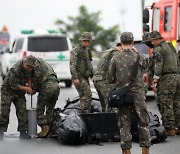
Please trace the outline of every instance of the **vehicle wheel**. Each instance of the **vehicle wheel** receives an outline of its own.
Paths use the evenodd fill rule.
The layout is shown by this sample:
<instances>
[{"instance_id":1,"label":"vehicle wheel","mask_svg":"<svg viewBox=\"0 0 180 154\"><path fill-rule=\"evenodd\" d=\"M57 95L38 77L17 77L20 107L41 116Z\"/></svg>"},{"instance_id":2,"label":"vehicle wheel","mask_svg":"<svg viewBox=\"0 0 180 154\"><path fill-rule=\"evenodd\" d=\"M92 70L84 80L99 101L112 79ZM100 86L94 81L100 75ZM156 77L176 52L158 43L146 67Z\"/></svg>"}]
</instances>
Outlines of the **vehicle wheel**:
<instances>
[{"instance_id":1,"label":"vehicle wheel","mask_svg":"<svg viewBox=\"0 0 180 154\"><path fill-rule=\"evenodd\" d=\"M66 88L67 87L71 87L72 85L72 81L70 80L69 80L65 81Z\"/></svg>"}]
</instances>

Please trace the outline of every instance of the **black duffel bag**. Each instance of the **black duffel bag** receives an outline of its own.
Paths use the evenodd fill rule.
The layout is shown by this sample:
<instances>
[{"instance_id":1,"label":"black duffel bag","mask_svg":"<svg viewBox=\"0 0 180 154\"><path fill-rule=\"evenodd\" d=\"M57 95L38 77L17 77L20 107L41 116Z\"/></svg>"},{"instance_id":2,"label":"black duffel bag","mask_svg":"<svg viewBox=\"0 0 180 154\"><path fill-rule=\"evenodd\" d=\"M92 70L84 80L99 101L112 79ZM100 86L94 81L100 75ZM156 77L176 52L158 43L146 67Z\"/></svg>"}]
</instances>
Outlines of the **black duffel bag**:
<instances>
[{"instance_id":1,"label":"black duffel bag","mask_svg":"<svg viewBox=\"0 0 180 154\"><path fill-rule=\"evenodd\" d=\"M134 92L131 90L130 90L128 86L126 87L125 87L118 89L112 90L109 94L108 99L108 103L109 107L119 107L128 106L132 106L134 103Z\"/></svg>"}]
</instances>

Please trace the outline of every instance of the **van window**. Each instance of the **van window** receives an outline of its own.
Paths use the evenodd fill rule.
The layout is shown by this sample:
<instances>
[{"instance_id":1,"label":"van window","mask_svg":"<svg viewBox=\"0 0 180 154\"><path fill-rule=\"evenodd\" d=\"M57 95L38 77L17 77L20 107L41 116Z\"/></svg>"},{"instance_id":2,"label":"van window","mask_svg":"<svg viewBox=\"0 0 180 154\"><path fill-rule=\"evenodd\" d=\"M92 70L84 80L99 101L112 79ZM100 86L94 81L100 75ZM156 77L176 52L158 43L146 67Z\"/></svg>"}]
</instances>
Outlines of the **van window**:
<instances>
[{"instance_id":1,"label":"van window","mask_svg":"<svg viewBox=\"0 0 180 154\"><path fill-rule=\"evenodd\" d=\"M68 46L66 37L57 37L47 36L45 37L29 37L28 40L28 51L41 52L60 51L66 51L68 50Z\"/></svg>"},{"instance_id":2,"label":"van window","mask_svg":"<svg viewBox=\"0 0 180 154\"><path fill-rule=\"evenodd\" d=\"M21 52L22 51L22 47L24 39L25 38L20 38L16 41L15 52Z\"/></svg>"}]
</instances>

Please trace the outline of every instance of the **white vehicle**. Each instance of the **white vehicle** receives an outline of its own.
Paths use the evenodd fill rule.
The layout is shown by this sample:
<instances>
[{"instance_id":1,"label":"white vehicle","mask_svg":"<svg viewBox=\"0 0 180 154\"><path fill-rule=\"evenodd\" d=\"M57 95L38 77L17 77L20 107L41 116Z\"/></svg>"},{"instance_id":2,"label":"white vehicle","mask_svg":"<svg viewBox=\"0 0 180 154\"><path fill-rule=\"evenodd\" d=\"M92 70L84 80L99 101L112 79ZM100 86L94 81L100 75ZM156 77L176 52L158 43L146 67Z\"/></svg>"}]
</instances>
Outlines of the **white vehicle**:
<instances>
[{"instance_id":1,"label":"white vehicle","mask_svg":"<svg viewBox=\"0 0 180 154\"><path fill-rule=\"evenodd\" d=\"M69 67L70 55L70 50L72 50L72 47L70 39L65 35L58 33L50 33L46 31L39 33L36 32L31 30L32 31L22 31L24 34L16 38L13 44L12 49L12 53L10 54L9 61L9 66L5 66L7 71L11 67L18 61L24 57L30 55L34 55L32 56L43 58L46 62L50 64L56 73L58 77L61 81L65 82L66 87L71 87L72 84L70 71ZM31 33L33 34L28 34Z\"/></svg>"},{"instance_id":2,"label":"white vehicle","mask_svg":"<svg viewBox=\"0 0 180 154\"><path fill-rule=\"evenodd\" d=\"M3 79L4 79L9 69L7 66L10 66L10 61L9 60L11 55L9 45L7 45L7 46L3 48L1 52L2 52L1 55L2 53L1 58L1 75Z\"/></svg>"}]
</instances>

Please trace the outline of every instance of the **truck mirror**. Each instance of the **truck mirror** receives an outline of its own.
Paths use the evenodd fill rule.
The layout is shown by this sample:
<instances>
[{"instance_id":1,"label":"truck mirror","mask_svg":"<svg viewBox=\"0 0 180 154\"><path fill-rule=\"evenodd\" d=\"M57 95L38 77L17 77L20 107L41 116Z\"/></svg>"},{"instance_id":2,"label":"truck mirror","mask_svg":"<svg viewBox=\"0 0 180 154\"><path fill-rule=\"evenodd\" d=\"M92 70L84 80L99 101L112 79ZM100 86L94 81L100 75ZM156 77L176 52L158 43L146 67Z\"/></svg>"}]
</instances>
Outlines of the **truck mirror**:
<instances>
[{"instance_id":1,"label":"truck mirror","mask_svg":"<svg viewBox=\"0 0 180 154\"><path fill-rule=\"evenodd\" d=\"M143 23L149 23L149 10L147 8L143 10Z\"/></svg>"},{"instance_id":2,"label":"truck mirror","mask_svg":"<svg viewBox=\"0 0 180 154\"><path fill-rule=\"evenodd\" d=\"M144 23L143 26L143 31L145 32L149 32L150 28L148 27L150 26Z\"/></svg>"}]
</instances>

